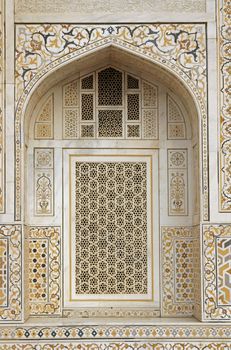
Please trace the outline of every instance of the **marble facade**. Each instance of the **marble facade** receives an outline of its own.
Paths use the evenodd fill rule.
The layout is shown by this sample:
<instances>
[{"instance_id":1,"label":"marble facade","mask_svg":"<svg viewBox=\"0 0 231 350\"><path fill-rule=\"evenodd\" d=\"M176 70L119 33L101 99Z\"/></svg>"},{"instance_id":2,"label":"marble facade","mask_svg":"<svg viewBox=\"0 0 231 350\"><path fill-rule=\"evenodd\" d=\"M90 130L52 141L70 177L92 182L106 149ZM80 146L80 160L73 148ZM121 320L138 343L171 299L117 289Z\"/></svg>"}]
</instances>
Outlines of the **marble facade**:
<instances>
[{"instance_id":1,"label":"marble facade","mask_svg":"<svg viewBox=\"0 0 231 350\"><path fill-rule=\"evenodd\" d=\"M0 0L0 7L0 255L0 349L229 349L231 341L231 266L230 105L230 21L231 5L229 0L182 0L126 1L126 11L121 11L124 1L48 1Z\"/></svg>"}]
</instances>

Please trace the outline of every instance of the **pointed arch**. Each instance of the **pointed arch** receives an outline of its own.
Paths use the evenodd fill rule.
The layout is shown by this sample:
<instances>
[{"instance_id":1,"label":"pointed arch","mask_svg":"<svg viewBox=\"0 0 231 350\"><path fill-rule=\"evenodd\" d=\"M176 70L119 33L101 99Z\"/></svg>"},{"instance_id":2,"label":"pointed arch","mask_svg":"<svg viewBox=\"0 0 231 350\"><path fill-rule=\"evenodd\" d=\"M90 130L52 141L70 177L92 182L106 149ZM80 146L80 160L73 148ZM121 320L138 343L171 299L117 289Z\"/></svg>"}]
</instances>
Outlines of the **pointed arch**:
<instances>
[{"instance_id":1,"label":"pointed arch","mask_svg":"<svg viewBox=\"0 0 231 350\"><path fill-rule=\"evenodd\" d=\"M22 93L17 103L16 110L15 133L16 165L16 220L20 220L21 216L21 195L22 191L21 174L23 172L22 161L23 154L21 147L25 140L25 121L30 113L34 101L43 94L44 86L51 87L58 81L65 76L69 76L78 69L89 64L95 64L92 59L94 56L94 61L101 61L106 57L113 57L115 54L116 60L124 60L126 65L131 59L141 71L146 69L147 73L151 69L155 72L157 79L167 81L171 89L178 89L187 106L194 124L199 131L200 147L202 153L203 167L201 171L203 175L202 191L203 195L203 216L204 220L208 220L208 163L207 140L207 116L205 102L200 90L195 86L194 82L179 66L159 55L151 53L142 47L136 47L121 40L108 37L110 38L99 41L96 48L96 44L90 44L86 47L75 51L68 55L63 56L62 59L49 63L42 69L38 70ZM203 128L201 131L201 124Z\"/></svg>"}]
</instances>

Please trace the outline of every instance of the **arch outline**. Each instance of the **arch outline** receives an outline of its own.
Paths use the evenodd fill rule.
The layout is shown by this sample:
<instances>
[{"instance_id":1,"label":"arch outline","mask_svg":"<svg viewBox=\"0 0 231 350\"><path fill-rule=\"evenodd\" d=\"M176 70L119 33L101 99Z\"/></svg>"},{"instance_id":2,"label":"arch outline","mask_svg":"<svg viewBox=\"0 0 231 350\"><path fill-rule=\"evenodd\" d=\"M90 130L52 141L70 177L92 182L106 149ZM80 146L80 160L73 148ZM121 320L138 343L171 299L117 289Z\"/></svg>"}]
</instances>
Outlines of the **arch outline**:
<instances>
[{"instance_id":1,"label":"arch outline","mask_svg":"<svg viewBox=\"0 0 231 350\"><path fill-rule=\"evenodd\" d=\"M81 47L68 53L58 54L55 60L51 54L49 63L42 65L41 61L40 66L36 68L27 83L23 82L23 78L27 74L21 62L22 71L24 75L20 74L16 77L16 100L15 123L15 178L16 184L15 207L15 221L21 220L21 200L23 172L23 153L22 148L24 141L24 116L32 95L40 84L52 75L56 71L69 64L99 50L111 46L118 48L152 63L166 71L180 81L189 94L190 94L195 105L199 116L199 131L202 166L201 174L202 176L202 185L203 201L202 205L203 211L203 218L205 221L209 219L209 208L208 204L209 200L208 189L208 149L207 140L208 136L207 123L207 93L205 88L206 84L206 73L205 42L204 45L204 61L199 64L196 62L191 71L189 68L187 74L183 68L182 61L182 55L185 54L185 40L192 44L189 39L181 40L180 44L175 38L176 47L178 45L179 53L178 57L167 59L163 46L159 51L153 49L154 42L150 40L150 33L154 35L153 28L144 34L144 43L129 42L126 36L124 40L113 34L112 28L117 28L117 32L123 26L107 25L108 36L92 42L85 44ZM179 32L177 36L187 33L184 29L180 35L180 28L187 25L167 25L175 29L177 27ZM133 26L133 32L142 26L147 29L148 25ZM42 51L42 44L33 50L37 53ZM130 35L132 25L123 25L124 28L129 28ZM33 42L35 33L32 33L30 38ZM200 79L195 79L196 75L200 75ZM188 36L193 35L196 33L188 33ZM188 52L190 54L196 59L193 53ZM160 27L161 25L155 25Z\"/></svg>"}]
</instances>

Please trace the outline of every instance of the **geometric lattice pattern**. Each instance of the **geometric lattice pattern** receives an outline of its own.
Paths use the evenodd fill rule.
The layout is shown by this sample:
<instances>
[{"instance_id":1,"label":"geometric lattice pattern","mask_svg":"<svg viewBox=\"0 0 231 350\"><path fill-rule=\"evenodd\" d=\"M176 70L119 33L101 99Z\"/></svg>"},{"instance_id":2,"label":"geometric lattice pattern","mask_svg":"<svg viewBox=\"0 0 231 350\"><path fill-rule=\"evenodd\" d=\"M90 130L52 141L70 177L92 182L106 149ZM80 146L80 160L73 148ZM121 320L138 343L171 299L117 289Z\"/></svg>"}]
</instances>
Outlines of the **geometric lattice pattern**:
<instances>
[{"instance_id":1,"label":"geometric lattice pattern","mask_svg":"<svg viewBox=\"0 0 231 350\"><path fill-rule=\"evenodd\" d=\"M127 120L130 121L138 121L140 118L140 98L139 94L128 94L127 97Z\"/></svg>"},{"instance_id":2,"label":"geometric lattice pattern","mask_svg":"<svg viewBox=\"0 0 231 350\"><path fill-rule=\"evenodd\" d=\"M140 138L141 134L140 128L140 124L127 124L127 138Z\"/></svg>"},{"instance_id":3,"label":"geometric lattice pattern","mask_svg":"<svg viewBox=\"0 0 231 350\"><path fill-rule=\"evenodd\" d=\"M61 311L61 240L60 227L30 227L28 235L29 243L29 291L30 315L60 315Z\"/></svg>"},{"instance_id":4,"label":"geometric lattice pattern","mask_svg":"<svg viewBox=\"0 0 231 350\"><path fill-rule=\"evenodd\" d=\"M173 99L173 98L168 95L167 96L167 109L168 129L168 139L185 139L186 137L186 127L184 118L179 106L178 105Z\"/></svg>"},{"instance_id":5,"label":"geometric lattice pattern","mask_svg":"<svg viewBox=\"0 0 231 350\"><path fill-rule=\"evenodd\" d=\"M98 136L102 138L102 137L107 138L123 137L123 114L122 110L99 110L98 113Z\"/></svg>"},{"instance_id":6,"label":"geometric lattice pattern","mask_svg":"<svg viewBox=\"0 0 231 350\"><path fill-rule=\"evenodd\" d=\"M158 109L143 109L142 114L143 134L143 139L158 139Z\"/></svg>"},{"instance_id":7,"label":"geometric lattice pattern","mask_svg":"<svg viewBox=\"0 0 231 350\"><path fill-rule=\"evenodd\" d=\"M194 304L194 270L193 247L194 236L193 238L192 228L162 227L161 241L162 267L162 316L189 316L193 314Z\"/></svg>"},{"instance_id":8,"label":"geometric lattice pattern","mask_svg":"<svg viewBox=\"0 0 231 350\"><path fill-rule=\"evenodd\" d=\"M192 235L194 239L193 244L193 249L194 267L193 265L194 271L194 315L198 320L202 320L202 305L203 301L202 300L201 279L201 260L202 260L201 256L201 252L200 231L200 227L201 226L197 225L192 228Z\"/></svg>"},{"instance_id":9,"label":"geometric lattice pattern","mask_svg":"<svg viewBox=\"0 0 231 350\"><path fill-rule=\"evenodd\" d=\"M123 97L122 90L123 76L122 72L119 71L111 67L108 67L98 73L98 105L101 106L121 106Z\"/></svg>"},{"instance_id":10,"label":"geometric lattice pattern","mask_svg":"<svg viewBox=\"0 0 231 350\"><path fill-rule=\"evenodd\" d=\"M186 239L187 238L181 239L176 238L174 243L175 253L174 251L175 257L174 267L175 271L175 303L181 303L192 302L194 298L194 274L193 263L194 265L193 256L193 242L192 238Z\"/></svg>"},{"instance_id":11,"label":"geometric lattice pattern","mask_svg":"<svg viewBox=\"0 0 231 350\"><path fill-rule=\"evenodd\" d=\"M0 239L0 307L2 307L7 306L8 288L7 289L8 277L7 275L8 271L8 246L7 239L1 238Z\"/></svg>"},{"instance_id":12,"label":"geometric lattice pattern","mask_svg":"<svg viewBox=\"0 0 231 350\"><path fill-rule=\"evenodd\" d=\"M81 119L85 121L90 121L94 119L94 95L92 94L86 94L86 93L81 95Z\"/></svg>"},{"instance_id":13,"label":"geometric lattice pattern","mask_svg":"<svg viewBox=\"0 0 231 350\"><path fill-rule=\"evenodd\" d=\"M77 161L75 165L76 203L75 246L76 252L75 257L76 261L75 270L75 294L147 294L147 288L147 175L146 162L81 162Z\"/></svg>"},{"instance_id":14,"label":"geometric lattice pattern","mask_svg":"<svg viewBox=\"0 0 231 350\"><path fill-rule=\"evenodd\" d=\"M108 67L67 84L63 88L63 139L93 139L97 138L122 139L158 139L158 91L157 87L114 68ZM134 125L137 121L141 124Z\"/></svg>"},{"instance_id":15,"label":"geometric lattice pattern","mask_svg":"<svg viewBox=\"0 0 231 350\"><path fill-rule=\"evenodd\" d=\"M81 79L81 89L84 90L92 90L94 87L94 75L92 74L88 76Z\"/></svg>"},{"instance_id":16,"label":"geometric lattice pattern","mask_svg":"<svg viewBox=\"0 0 231 350\"><path fill-rule=\"evenodd\" d=\"M64 86L63 91L63 103L64 107L76 107L79 105L78 98L78 81L74 81Z\"/></svg>"},{"instance_id":17,"label":"geometric lattice pattern","mask_svg":"<svg viewBox=\"0 0 231 350\"><path fill-rule=\"evenodd\" d=\"M136 78L128 74L127 75L127 89L139 89L139 79Z\"/></svg>"},{"instance_id":18,"label":"geometric lattice pattern","mask_svg":"<svg viewBox=\"0 0 231 350\"><path fill-rule=\"evenodd\" d=\"M78 138L79 128L79 112L78 108L74 109L70 109L65 108L67 109L63 109L63 138L66 139L74 139Z\"/></svg>"},{"instance_id":19,"label":"geometric lattice pattern","mask_svg":"<svg viewBox=\"0 0 231 350\"><path fill-rule=\"evenodd\" d=\"M158 92L157 87L149 84L145 82L143 82L143 107L146 108L157 108L158 102Z\"/></svg>"},{"instance_id":20,"label":"geometric lattice pattern","mask_svg":"<svg viewBox=\"0 0 231 350\"><path fill-rule=\"evenodd\" d=\"M222 238L217 238L217 251L218 273L218 304L221 305L230 305L231 307L231 237L229 238L226 237Z\"/></svg>"},{"instance_id":21,"label":"geometric lattice pattern","mask_svg":"<svg viewBox=\"0 0 231 350\"><path fill-rule=\"evenodd\" d=\"M0 225L0 264L1 262L0 271L0 322L4 322L9 321L16 322L21 320L22 316L22 292L23 294L22 285L22 246L21 225Z\"/></svg>"},{"instance_id":22,"label":"geometric lattice pattern","mask_svg":"<svg viewBox=\"0 0 231 350\"><path fill-rule=\"evenodd\" d=\"M35 139L52 139L53 137L53 123L54 113L53 98L53 94L47 98L47 99L41 108L35 121L35 133L34 135Z\"/></svg>"},{"instance_id":23,"label":"geometric lattice pattern","mask_svg":"<svg viewBox=\"0 0 231 350\"><path fill-rule=\"evenodd\" d=\"M83 138L94 138L95 136L95 125L93 124L89 124L83 125L82 123L81 128L81 132L80 137Z\"/></svg>"},{"instance_id":24,"label":"geometric lattice pattern","mask_svg":"<svg viewBox=\"0 0 231 350\"><path fill-rule=\"evenodd\" d=\"M204 272L204 319L211 320L231 320L231 299L230 292L231 270L230 258L231 250L231 227L228 225L211 225L213 226L203 225L203 238Z\"/></svg>"},{"instance_id":25,"label":"geometric lattice pattern","mask_svg":"<svg viewBox=\"0 0 231 350\"><path fill-rule=\"evenodd\" d=\"M75 80L63 86L63 138L66 139L70 139L74 138L74 139L78 137L79 128L78 123L79 125L79 119L78 121L79 115L79 97L78 80Z\"/></svg>"},{"instance_id":26,"label":"geometric lattice pattern","mask_svg":"<svg viewBox=\"0 0 231 350\"><path fill-rule=\"evenodd\" d=\"M30 240L29 249L29 281L30 297L30 301L34 301L34 300L46 302L48 298L48 275L47 271L48 261L48 241L45 239L37 239L35 240Z\"/></svg>"}]
</instances>

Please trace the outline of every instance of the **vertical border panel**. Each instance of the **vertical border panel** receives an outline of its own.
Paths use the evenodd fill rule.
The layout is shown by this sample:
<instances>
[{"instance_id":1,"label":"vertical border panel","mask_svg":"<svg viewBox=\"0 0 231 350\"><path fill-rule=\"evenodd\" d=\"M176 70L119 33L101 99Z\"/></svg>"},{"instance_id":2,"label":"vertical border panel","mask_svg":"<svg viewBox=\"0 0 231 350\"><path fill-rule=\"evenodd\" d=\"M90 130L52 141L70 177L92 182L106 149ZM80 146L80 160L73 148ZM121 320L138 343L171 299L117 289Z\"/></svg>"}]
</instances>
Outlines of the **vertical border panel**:
<instances>
[{"instance_id":1,"label":"vertical border panel","mask_svg":"<svg viewBox=\"0 0 231 350\"><path fill-rule=\"evenodd\" d=\"M203 269L204 291L204 300L203 304L204 308L203 317L205 321L214 320L225 320L230 322L231 318L231 297L230 292L231 270L230 264L231 246L231 225L203 225Z\"/></svg>"},{"instance_id":2,"label":"vertical border panel","mask_svg":"<svg viewBox=\"0 0 231 350\"><path fill-rule=\"evenodd\" d=\"M5 9L4 5L4 0L1 0L0 3L1 8L0 9L0 49L1 47L0 54L0 214L5 212L5 94L4 73L5 67L4 63L5 59L5 43L4 39L5 35L5 29L4 22L5 18L4 13Z\"/></svg>"},{"instance_id":3,"label":"vertical border panel","mask_svg":"<svg viewBox=\"0 0 231 350\"><path fill-rule=\"evenodd\" d=\"M22 281L22 231L20 225L2 225L0 228L0 239L4 239L7 240L8 248L7 262L8 268L8 302L7 306L0 308L0 322L7 322L11 321L13 322L18 321L22 321L22 296L23 292Z\"/></svg>"},{"instance_id":4,"label":"vertical border panel","mask_svg":"<svg viewBox=\"0 0 231 350\"><path fill-rule=\"evenodd\" d=\"M230 11L230 0L217 0L217 12L218 24L217 28L218 32L219 58L218 64L219 76L219 107L220 129L220 133L219 137L220 141L219 174L219 202L220 212L231 212L231 114L230 99L231 71L231 60L230 47L231 43L230 28L231 24Z\"/></svg>"},{"instance_id":5,"label":"vertical border panel","mask_svg":"<svg viewBox=\"0 0 231 350\"><path fill-rule=\"evenodd\" d=\"M29 227L28 233L29 247L29 288L30 310L30 315L35 315L39 316L50 315L57 316L61 315L62 308L61 307L62 300L61 257L61 232L60 227ZM38 286L43 284L46 281L45 289L47 290L46 298L41 295ZM30 269L35 266L39 266L35 274L38 278L37 283L32 279L33 271ZM34 247L38 248L33 257L36 256L36 261L32 263L32 251ZM41 274L44 274L44 268L46 271L46 275L41 284ZM45 259L48 263L42 270L42 264ZM38 289L36 293L31 293L33 289ZM46 242L46 248L44 246L43 242ZM36 244L37 241L38 246Z\"/></svg>"},{"instance_id":6,"label":"vertical border panel","mask_svg":"<svg viewBox=\"0 0 231 350\"><path fill-rule=\"evenodd\" d=\"M185 316L187 317L193 315L194 305L194 290L193 286L194 282L194 264L193 251L194 239L191 227L162 227L161 238L162 272L162 302L161 313L162 317L170 316L174 317ZM189 275L185 279L182 269L177 270L177 259L183 260L186 269L191 270L191 281ZM181 289L184 284L186 284L189 291L191 288L191 295L184 296L187 302L180 301L180 295L177 295L178 289L181 293ZM185 287L183 293L185 294L186 289Z\"/></svg>"}]
</instances>

